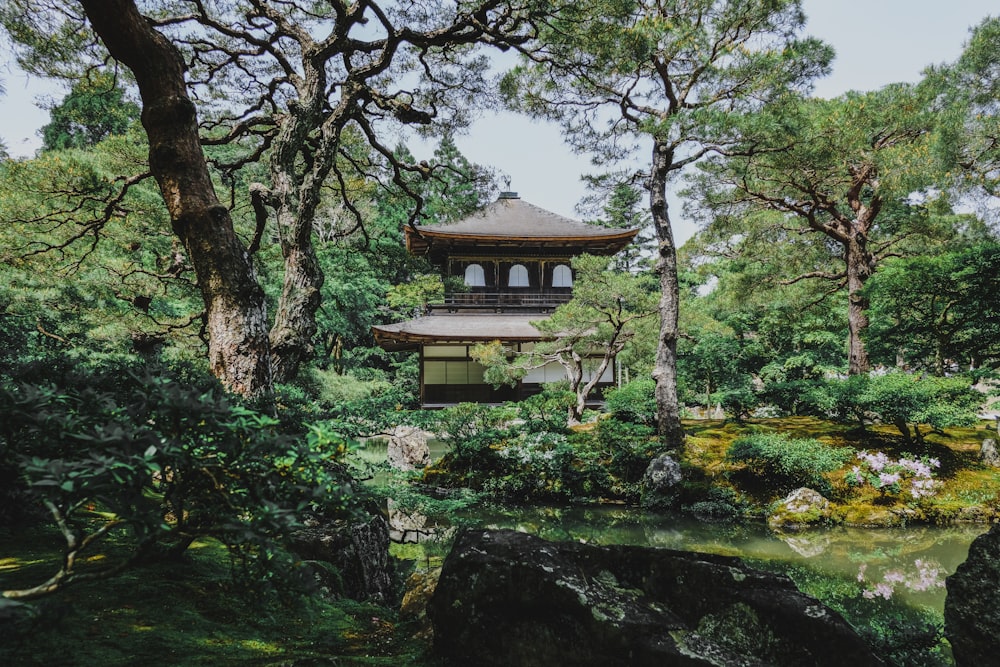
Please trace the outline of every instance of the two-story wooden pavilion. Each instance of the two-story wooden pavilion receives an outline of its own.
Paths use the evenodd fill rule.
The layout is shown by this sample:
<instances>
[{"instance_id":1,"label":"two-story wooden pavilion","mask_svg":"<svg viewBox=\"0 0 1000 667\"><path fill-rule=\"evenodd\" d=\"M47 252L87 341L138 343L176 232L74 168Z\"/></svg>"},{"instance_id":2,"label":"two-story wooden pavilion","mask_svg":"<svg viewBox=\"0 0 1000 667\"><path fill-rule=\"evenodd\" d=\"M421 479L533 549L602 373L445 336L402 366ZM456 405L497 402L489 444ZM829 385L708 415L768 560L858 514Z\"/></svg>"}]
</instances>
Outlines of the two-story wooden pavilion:
<instances>
[{"instance_id":1,"label":"two-story wooden pavilion","mask_svg":"<svg viewBox=\"0 0 1000 667\"><path fill-rule=\"evenodd\" d=\"M406 244L410 253L425 255L448 275L464 279L465 291L446 294L442 302L431 304L427 315L396 324L372 327L377 343L386 350L420 350L420 403L429 407L465 402L501 402L523 398L539 391L542 383L565 379L563 368L556 363L530 372L516 387L494 388L483 381L483 368L470 358L469 351L475 344L499 340L514 351L522 351L543 338L531 324L571 298L574 277L570 262L578 254L613 255L631 243L638 229L612 229L575 221L544 210L518 198L516 193L504 192L497 201L465 219L449 224L406 228ZM610 384L613 379L610 368L601 384Z\"/></svg>"}]
</instances>

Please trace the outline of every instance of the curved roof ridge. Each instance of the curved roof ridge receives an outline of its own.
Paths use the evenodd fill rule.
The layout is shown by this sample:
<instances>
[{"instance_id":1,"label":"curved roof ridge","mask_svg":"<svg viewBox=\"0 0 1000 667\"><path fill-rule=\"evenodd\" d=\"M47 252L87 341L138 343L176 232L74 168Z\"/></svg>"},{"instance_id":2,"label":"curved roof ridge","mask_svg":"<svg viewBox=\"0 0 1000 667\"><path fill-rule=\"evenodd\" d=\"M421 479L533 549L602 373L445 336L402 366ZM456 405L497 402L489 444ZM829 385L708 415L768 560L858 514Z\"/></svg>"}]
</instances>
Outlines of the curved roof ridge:
<instances>
[{"instance_id":1,"label":"curved roof ridge","mask_svg":"<svg viewBox=\"0 0 1000 667\"><path fill-rule=\"evenodd\" d=\"M519 198L509 196L503 197L462 219L454 222L434 225L417 225L416 229L421 233L469 236L534 238L556 238L567 237L576 238L618 236L633 230L607 227L575 220L547 210Z\"/></svg>"}]
</instances>

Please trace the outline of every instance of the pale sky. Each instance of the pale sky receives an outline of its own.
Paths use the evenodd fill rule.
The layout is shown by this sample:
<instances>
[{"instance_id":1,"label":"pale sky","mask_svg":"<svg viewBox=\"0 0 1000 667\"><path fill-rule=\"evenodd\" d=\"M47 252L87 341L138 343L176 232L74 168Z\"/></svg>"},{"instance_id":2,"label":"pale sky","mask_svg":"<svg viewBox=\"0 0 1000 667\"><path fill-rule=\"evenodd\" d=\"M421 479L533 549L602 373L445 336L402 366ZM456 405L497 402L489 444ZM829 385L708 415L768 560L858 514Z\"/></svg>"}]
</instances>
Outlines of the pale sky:
<instances>
[{"instance_id":1,"label":"pale sky","mask_svg":"<svg viewBox=\"0 0 1000 667\"><path fill-rule=\"evenodd\" d=\"M831 75L817 82L815 94L831 98L850 89L871 90L896 81L916 82L925 66L953 61L959 55L972 27L991 14L1000 13L994 0L802 0L809 21L805 32L832 44L837 54ZM563 144L558 127L506 113L480 118L467 134L457 138L458 147L471 161L496 168L511 178L511 189L533 204L568 217L579 217L575 209L585 190L579 176L593 171L588 156L573 155ZM47 113L33 104L39 94L60 98L64 92L56 86L12 69L7 52L3 51L0 72L7 94L0 98L0 133L13 156L31 156L40 145L38 129L47 122ZM676 240L681 245L696 229L682 219L679 205L672 206ZM418 158L428 157L417 146L413 147Z\"/></svg>"}]
</instances>

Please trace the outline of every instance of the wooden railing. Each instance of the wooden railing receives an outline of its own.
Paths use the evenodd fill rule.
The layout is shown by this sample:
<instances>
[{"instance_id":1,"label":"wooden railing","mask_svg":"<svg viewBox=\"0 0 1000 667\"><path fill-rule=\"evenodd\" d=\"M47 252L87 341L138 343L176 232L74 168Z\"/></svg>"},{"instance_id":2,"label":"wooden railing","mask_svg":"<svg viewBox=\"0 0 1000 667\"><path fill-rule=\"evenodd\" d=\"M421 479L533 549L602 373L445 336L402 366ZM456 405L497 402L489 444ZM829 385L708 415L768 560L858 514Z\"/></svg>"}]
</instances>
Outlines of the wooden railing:
<instances>
[{"instance_id":1,"label":"wooden railing","mask_svg":"<svg viewBox=\"0 0 1000 667\"><path fill-rule=\"evenodd\" d=\"M572 295L568 293L508 292L462 292L462 293L447 293L441 301L428 303L428 307L432 310L446 310L450 312L456 312L462 310L492 310L498 312L504 312L508 310L519 310L545 312L554 309L560 305L568 303Z\"/></svg>"}]
</instances>

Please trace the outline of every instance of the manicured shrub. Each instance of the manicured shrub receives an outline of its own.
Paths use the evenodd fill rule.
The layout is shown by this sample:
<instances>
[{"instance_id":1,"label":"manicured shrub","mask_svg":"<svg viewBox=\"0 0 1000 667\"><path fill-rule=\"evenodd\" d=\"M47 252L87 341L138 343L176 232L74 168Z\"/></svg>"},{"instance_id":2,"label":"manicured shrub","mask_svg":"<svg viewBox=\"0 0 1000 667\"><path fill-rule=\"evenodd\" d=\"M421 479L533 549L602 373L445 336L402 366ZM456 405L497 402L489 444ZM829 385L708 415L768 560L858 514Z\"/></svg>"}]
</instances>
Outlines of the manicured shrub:
<instances>
[{"instance_id":1,"label":"manicured shrub","mask_svg":"<svg viewBox=\"0 0 1000 667\"><path fill-rule=\"evenodd\" d=\"M898 372L891 372L886 374L871 376L856 401L861 408L875 415L883 422L895 425L907 441L915 440L921 441L925 433L920 430L920 425L927 424L936 430L954 426L967 426L976 422L978 409L985 399L984 395L973 389L969 380L962 377L943 377L921 376Z\"/></svg>"},{"instance_id":2,"label":"manicured shrub","mask_svg":"<svg viewBox=\"0 0 1000 667\"><path fill-rule=\"evenodd\" d=\"M922 424L938 430L954 426L967 426L976 422L978 409L986 400L985 395L973 389L971 380L962 376L950 377L938 377L892 371L888 373L856 376L841 380L831 380L828 384L835 406L834 411L842 418L850 417L861 422L876 421L895 426L907 442L921 442L928 429L921 430Z\"/></svg>"},{"instance_id":3,"label":"manicured shrub","mask_svg":"<svg viewBox=\"0 0 1000 667\"><path fill-rule=\"evenodd\" d=\"M775 433L756 433L735 439L728 449L725 459L732 463L742 463L752 472L782 490L805 486L824 493L830 491L830 484L824 475L841 467L853 456L851 448L836 448L814 439L798 439Z\"/></svg>"},{"instance_id":4,"label":"manicured shrub","mask_svg":"<svg viewBox=\"0 0 1000 667\"><path fill-rule=\"evenodd\" d=\"M784 415L806 415L824 417L832 413L836 407L836 399L832 394L826 381L819 379L801 379L767 383L763 387L760 397L761 402L775 406Z\"/></svg>"},{"instance_id":5,"label":"manicured shrub","mask_svg":"<svg viewBox=\"0 0 1000 667\"><path fill-rule=\"evenodd\" d=\"M661 447L653 427L645 424L619 421L615 419L603 419L598 424L594 433L598 450L602 458L606 461L610 473L628 483L634 483L640 480L656 450Z\"/></svg>"},{"instance_id":6,"label":"manicured shrub","mask_svg":"<svg viewBox=\"0 0 1000 667\"><path fill-rule=\"evenodd\" d=\"M605 393L605 409L617 420L649 425L656 425L657 409L655 395L655 381L651 379L640 379L628 383L618 388L610 388Z\"/></svg>"},{"instance_id":7,"label":"manicured shrub","mask_svg":"<svg viewBox=\"0 0 1000 667\"><path fill-rule=\"evenodd\" d=\"M727 416L741 423L748 418L753 410L759 403L759 398L751 389L730 389L721 391L713 395L713 399L721 405Z\"/></svg>"}]
</instances>

